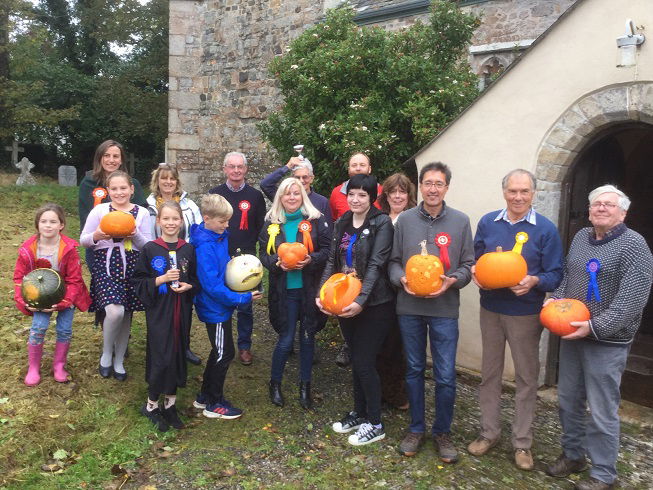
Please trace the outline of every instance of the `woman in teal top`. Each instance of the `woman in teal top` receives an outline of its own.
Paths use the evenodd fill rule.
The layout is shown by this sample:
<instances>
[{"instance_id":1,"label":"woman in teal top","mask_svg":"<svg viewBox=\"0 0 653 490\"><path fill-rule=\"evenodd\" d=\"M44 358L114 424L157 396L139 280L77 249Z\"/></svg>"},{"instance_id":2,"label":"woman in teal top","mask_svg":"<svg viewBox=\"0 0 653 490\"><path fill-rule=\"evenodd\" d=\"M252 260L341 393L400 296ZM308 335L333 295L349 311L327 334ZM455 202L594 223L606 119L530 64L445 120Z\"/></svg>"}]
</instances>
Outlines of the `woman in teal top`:
<instances>
[{"instance_id":1,"label":"woman in teal top","mask_svg":"<svg viewBox=\"0 0 653 490\"><path fill-rule=\"evenodd\" d=\"M330 241L330 231L326 219L310 202L303 187L298 179L288 177L279 186L259 238L260 259L269 272L268 299L270 323L279 335L272 359L270 390L270 399L274 405L283 406L284 402L281 390L281 384L284 368L292 347L298 320L300 327L300 405L307 410L312 406L310 387L315 333L324 326L323 315L316 307L314 299L317 293L318 284L328 256ZM309 254L292 269L280 262L277 251L281 243L302 242Z\"/></svg>"}]
</instances>

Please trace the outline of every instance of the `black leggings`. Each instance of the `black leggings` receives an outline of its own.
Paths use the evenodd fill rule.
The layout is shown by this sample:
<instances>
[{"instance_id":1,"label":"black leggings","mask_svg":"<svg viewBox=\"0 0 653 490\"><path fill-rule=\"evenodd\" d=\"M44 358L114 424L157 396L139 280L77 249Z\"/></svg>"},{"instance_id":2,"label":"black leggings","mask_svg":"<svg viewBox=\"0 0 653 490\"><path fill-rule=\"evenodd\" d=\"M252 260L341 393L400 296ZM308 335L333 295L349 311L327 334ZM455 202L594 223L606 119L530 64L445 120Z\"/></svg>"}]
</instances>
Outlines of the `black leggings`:
<instances>
[{"instance_id":1,"label":"black leggings","mask_svg":"<svg viewBox=\"0 0 653 490\"><path fill-rule=\"evenodd\" d=\"M361 416L367 418L369 422L375 425L381 423L381 383L376 367L376 359L385 338L391 326L395 314L392 301L375 306L365 307L361 313L351 318L339 318L340 326L344 337L351 350L354 400L354 410Z\"/></svg>"},{"instance_id":2,"label":"black leggings","mask_svg":"<svg viewBox=\"0 0 653 490\"><path fill-rule=\"evenodd\" d=\"M224 383L229 366L235 355L235 351L232 334L232 318L222 323L206 323L207 332L212 348L204 371L202 387L201 391L205 396L210 404L222 402Z\"/></svg>"}]
</instances>

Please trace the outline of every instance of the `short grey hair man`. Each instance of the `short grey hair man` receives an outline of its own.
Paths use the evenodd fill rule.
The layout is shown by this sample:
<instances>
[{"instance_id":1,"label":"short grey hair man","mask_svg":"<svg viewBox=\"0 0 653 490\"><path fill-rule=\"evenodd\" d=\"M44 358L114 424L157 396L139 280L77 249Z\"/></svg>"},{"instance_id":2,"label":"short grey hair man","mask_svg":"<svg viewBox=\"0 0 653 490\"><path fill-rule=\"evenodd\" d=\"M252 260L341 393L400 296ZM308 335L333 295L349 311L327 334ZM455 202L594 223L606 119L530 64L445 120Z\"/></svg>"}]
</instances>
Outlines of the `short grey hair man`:
<instances>
[{"instance_id":1,"label":"short grey hair man","mask_svg":"<svg viewBox=\"0 0 653 490\"><path fill-rule=\"evenodd\" d=\"M516 175L527 175L530 179L532 185L531 188L535 192L537 184L537 180L533 173L527 170L523 169L514 169L504 176L502 180L502 189L505 190L508 186L510 178Z\"/></svg>"},{"instance_id":2,"label":"short grey hair man","mask_svg":"<svg viewBox=\"0 0 653 490\"><path fill-rule=\"evenodd\" d=\"M241 158L243 163L243 165L247 166L248 165L246 155L240 152L230 152L225 155L223 162L223 166L226 166L231 157L235 157L236 156Z\"/></svg>"},{"instance_id":3,"label":"short grey hair man","mask_svg":"<svg viewBox=\"0 0 653 490\"><path fill-rule=\"evenodd\" d=\"M590 192L588 199L590 205L597 200L600 195L607 193L613 193L619 195L618 203L619 207L624 211L628 211L630 206L631 202L627 195L622 191L613 185L608 184L599 187Z\"/></svg>"}]
</instances>

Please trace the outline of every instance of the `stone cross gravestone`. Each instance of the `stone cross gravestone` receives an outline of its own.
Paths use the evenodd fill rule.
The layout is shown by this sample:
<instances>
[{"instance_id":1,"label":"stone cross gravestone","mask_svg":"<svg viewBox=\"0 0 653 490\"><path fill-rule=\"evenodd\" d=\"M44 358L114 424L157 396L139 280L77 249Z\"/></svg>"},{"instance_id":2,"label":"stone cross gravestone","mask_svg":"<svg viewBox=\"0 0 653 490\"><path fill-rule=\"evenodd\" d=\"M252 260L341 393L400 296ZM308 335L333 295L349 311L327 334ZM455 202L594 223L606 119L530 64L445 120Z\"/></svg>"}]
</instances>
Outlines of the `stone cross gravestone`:
<instances>
[{"instance_id":1,"label":"stone cross gravestone","mask_svg":"<svg viewBox=\"0 0 653 490\"><path fill-rule=\"evenodd\" d=\"M77 172L76 167L67 165L63 165L58 167L58 181L59 185L64 186L70 186L74 187L77 186Z\"/></svg>"},{"instance_id":2,"label":"stone cross gravestone","mask_svg":"<svg viewBox=\"0 0 653 490\"><path fill-rule=\"evenodd\" d=\"M17 141L13 140L11 146L5 146L5 151L11 152L11 161L12 165L17 166L18 162L18 154L25 151L24 147L20 147Z\"/></svg>"},{"instance_id":3,"label":"stone cross gravestone","mask_svg":"<svg viewBox=\"0 0 653 490\"><path fill-rule=\"evenodd\" d=\"M16 185L35 185L36 183L34 176L31 175L30 171L34 168L34 164L26 157L23 157L15 166L20 169L21 173L16 182Z\"/></svg>"}]
</instances>

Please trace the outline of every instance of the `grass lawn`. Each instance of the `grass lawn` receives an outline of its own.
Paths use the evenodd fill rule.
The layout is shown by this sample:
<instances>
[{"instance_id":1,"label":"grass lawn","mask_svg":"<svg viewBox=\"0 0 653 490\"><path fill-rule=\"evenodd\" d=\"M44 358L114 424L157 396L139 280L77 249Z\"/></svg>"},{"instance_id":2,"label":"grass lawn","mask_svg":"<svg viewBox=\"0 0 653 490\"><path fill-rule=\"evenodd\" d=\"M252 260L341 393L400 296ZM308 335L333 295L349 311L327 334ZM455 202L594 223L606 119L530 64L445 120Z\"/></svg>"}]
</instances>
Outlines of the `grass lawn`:
<instances>
[{"instance_id":1,"label":"grass lawn","mask_svg":"<svg viewBox=\"0 0 653 490\"><path fill-rule=\"evenodd\" d=\"M284 381L285 409L270 405L267 395L271 353L276 338L267 322L267 311L264 301L255 310L254 364L247 368L234 361L227 378L226 395L235 405L245 410L245 415L236 421L208 420L190 407L200 384L203 367L189 366L188 386L179 392L178 404L188 428L160 435L138 411L147 394L144 379L144 314L135 314L127 368L130 377L126 383L103 379L96 373L103 334L92 325L92 314L76 313L68 367L74 380L66 384L56 383L49 372L54 344L54 325L47 334L41 384L28 389L22 382L27 366L26 344L30 321L13 306L11 280L18 245L34 232L33 211L46 200L62 204L68 213L67 235L78 238L77 188L63 188L51 182L32 187L19 188L7 183L0 181L0 205L5 219L0 227L0 266L7 285L0 306L0 377L0 488L354 488L377 487L402 488L503 488L520 489L569 488L572 482L552 480L539 471L523 473L513 467L508 436L489 458L476 459L462 453L457 465L440 465L430 440L415 458L400 457L396 449L409 422L406 413L389 410L383 413L388 436L384 442L357 449L347 444L346 437L333 432L329 426L351 407L350 371L337 368L333 363L339 336L332 323L318 336L322 361L314 368L315 411L304 412L297 401L297 360L291 356ZM478 414L475 393L477 380L470 378L460 385L453 439L461 450L476 435ZM537 457L549 460L557 456L559 432L554 404L540 405L537 422L554 428L539 431ZM193 349L206 359L209 347L202 323L195 321L192 335ZM626 461L620 469L625 473L637 472ZM432 421L432 397L426 417Z\"/></svg>"}]
</instances>

